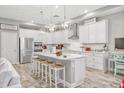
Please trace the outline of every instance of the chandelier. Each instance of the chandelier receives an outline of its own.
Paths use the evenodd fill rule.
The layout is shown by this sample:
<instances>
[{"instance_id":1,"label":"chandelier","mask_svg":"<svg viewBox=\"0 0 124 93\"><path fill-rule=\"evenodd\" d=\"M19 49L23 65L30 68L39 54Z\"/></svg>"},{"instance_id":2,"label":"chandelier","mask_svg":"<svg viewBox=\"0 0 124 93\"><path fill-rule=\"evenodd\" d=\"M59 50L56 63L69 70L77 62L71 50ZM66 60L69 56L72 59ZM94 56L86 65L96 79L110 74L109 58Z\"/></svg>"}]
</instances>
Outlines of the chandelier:
<instances>
[{"instance_id":1,"label":"chandelier","mask_svg":"<svg viewBox=\"0 0 124 93\"><path fill-rule=\"evenodd\" d=\"M51 24L47 26L48 27L49 32L55 32L55 31L59 31L59 30L65 30L65 29L69 29L70 22L69 21L68 22L66 22L66 6L65 5L63 6L63 19L64 19L64 21L60 23L57 23L57 24L53 24L52 19L53 19L53 17L56 18L60 17L59 15L56 14L53 16L53 15L51 15L52 17L51 17ZM56 9L59 9L59 6L57 5L55 6ZM52 14L52 13L51 14Z\"/></svg>"}]
</instances>

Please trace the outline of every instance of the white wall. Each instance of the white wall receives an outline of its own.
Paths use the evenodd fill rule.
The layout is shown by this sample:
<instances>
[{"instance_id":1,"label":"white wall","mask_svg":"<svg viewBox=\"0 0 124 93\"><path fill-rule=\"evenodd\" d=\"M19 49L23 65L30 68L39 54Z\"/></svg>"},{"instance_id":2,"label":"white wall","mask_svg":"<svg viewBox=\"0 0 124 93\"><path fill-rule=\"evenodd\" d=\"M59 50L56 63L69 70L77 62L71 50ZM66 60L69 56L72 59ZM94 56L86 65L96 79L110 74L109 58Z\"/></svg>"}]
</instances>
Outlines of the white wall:
<instances>
[{"instance_id":1,"label":"white wall","mask_svg":"<svg viewBox=\"0 0 124 93\"><path fill-rule=\"evenodd\" d=\"M114 51L114 39L117 37L123 37L124 39L124 11L122 12L121 12L110 15L98 18L98 20L107 19L108 19L108 26L109 40L109 49L110 51Z\"/></svg>"},{"instance_id":2,"label":"white wall","mask_svg":"<svg viewBox=\"0 0 124 93\"><path fill-rule=\"evenodd\" d=\"M115 52L114 48L115 46L114 47L115 43L114 42L115 38L119 37L123 37L124 39L124 11L120 12L113 14L101 17L100 17L96 20L99 21L106 19L108 20L108 34L109 46L108 44L109 48L110 53L111 52ZM103 49L104 44L103 46L102 44L100 45L98 44L94 45L89 45L91 44L85 46L90 47L93 49ZM124 53L124 51L120 50L122 51L118 51L116 52L120 52Z\"/></svg>"},{"instance_id":3,"label":"white wall","mask_svg":"<svg viewBox=\"0 0 124 93\"><path fill-rule=\"evenodd\" d=\"M19 34L20 37L33 38L35 42L36 41L41 41L42 43L42 37L43 35L40 31L36 30L22 29L20 29Z\"/></svg>"},{"instance_id":4,"label":"white wall","mask_svg":"<svg viewBox=\"0 0 124 93\"><path fill-rule=\"evenodd\" d=\"M67 49L75 51L82 51L82 48L79 47L82 46L82 45L79 40L75 40L67 39L67 44L70 44L66 46Z\"/></svg>"}]
</instances>

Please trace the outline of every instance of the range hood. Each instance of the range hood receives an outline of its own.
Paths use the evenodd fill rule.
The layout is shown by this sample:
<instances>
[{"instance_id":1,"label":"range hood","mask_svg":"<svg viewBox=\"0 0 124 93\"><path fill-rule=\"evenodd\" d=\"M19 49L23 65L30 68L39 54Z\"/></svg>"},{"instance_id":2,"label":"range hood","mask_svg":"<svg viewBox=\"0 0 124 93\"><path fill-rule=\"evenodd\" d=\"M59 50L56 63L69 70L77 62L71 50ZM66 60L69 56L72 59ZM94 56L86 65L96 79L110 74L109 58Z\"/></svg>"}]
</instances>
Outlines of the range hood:
<instances>
[{"instance_id":1,"label":"range hood","mask_svg":"<svg viewBox=\"0 0 124 93\"><path fill-rule=\"evenodd\" d=\"M72 31L71 33L73 34L69 37L67 38L70 39L75 40L79 39L78 33L78 29L77 31L78 27L76 23L74 24L73 24L71 32Z\"/></svg>"}]
</instances>

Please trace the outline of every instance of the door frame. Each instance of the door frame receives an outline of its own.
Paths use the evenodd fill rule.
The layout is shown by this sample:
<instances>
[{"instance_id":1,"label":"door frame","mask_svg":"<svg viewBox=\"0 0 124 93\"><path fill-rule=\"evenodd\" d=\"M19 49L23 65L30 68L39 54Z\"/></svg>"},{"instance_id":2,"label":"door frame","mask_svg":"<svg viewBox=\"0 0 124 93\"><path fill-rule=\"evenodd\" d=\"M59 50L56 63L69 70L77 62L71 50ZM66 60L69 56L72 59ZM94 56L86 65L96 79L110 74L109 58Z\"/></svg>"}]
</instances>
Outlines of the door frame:
<instances>
[{"instance_id":1,"label":"door frame","mask_svg":"<svg viewBox=\"0 0 124 93\"><path fill-rule=\"evenodd\" d=\"M15 64L19 64L19 30L16 31L12 30L0 30L0 44L1 44L1 40L2 36L1 38L1 32L6 32L13 33L17 33L17 63ZM0 52L1 50L1 45L0 46ZM1 56L1 51L0 53L0 58Z\"/></svg>"}]
</instances>

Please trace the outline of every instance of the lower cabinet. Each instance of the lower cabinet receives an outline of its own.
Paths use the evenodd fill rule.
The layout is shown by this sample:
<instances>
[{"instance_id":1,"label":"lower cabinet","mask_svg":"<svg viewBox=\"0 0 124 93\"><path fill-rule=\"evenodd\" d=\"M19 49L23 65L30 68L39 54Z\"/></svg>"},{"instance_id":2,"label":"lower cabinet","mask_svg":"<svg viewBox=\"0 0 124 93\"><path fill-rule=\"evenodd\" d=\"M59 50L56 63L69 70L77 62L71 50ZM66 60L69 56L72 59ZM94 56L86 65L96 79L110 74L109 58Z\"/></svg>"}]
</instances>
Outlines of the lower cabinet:
<instances>
[{"instance_id":1,"label":"lower cabinet","mask_svg":"<svg viewBox=\"0 0 124 93\"><path fill-rule=\"evenodd\" d=\"M91 55L87 57L86 66L89 67L101 70L104 70L104 63L105 65L104 55L102 56Z\"/></svg>"}]
</instances>

